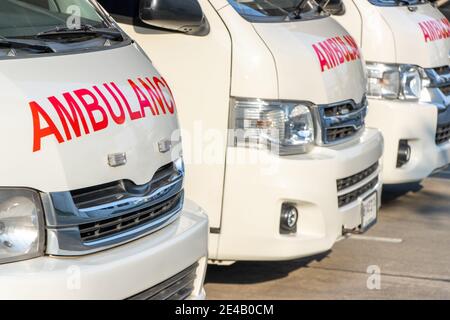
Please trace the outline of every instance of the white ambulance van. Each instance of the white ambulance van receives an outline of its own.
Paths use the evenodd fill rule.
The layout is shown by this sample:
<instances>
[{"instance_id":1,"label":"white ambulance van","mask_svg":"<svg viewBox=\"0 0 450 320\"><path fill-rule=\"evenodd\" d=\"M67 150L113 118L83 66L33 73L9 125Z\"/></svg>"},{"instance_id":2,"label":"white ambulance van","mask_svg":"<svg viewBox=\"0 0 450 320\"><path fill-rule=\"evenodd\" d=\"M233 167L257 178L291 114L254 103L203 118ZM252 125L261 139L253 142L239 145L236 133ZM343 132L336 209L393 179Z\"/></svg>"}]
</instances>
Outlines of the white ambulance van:
<instances>
[{"instance_id":1,"label":"white ambulance van","mask_svg":"<svg viewBox=\"0 0 450 320\"><path fill-rule=\"evenodd\" d=\"M450 25L447 19L433 6L427 0L343 0L344 5L339 7L339 2L330 2L335 19L343 25L353 36L360 46L367 62L368 82L368 93L371 109L367 119L367 126L379 128L385 137L384 163L384 183L393 184L419 181L450 163L450 78L449 57L450 45Z\"/></svg>"},{"instance_id":2,"label":"white ambulance van","mask_svg":"<svg viewBox=\"0 0 450 320\"><path fill-rule=\"evenodd\" d=\"M363 63L356 42L341 26L317 7L314 1L282 0L261 1L214 0L112 1L98 1L112 14L126 32L140 44L173 86L174 95L180 105L179 112L183 134L183 144L187 166L186 193L205 209L210 218L209 258L224 263L240 260L280 260L309 256L329 250L343 232L364 230L376 221L381 191L381 173L382 137L378 130L365 128L364 121L367 112L366 87ZM343 58L332 66L326 52L337 47Z\"/></svg>"},{"instance_id":3,"label":"white ambulance van","mask_svg":"<svg viewBox=\"0 0 450 320\"><path fill-rule=\"evenodd\" d=\"M0 171L0 299L198 299L204 297L203 282L206 265L208 228L206 215L194 203L184 202L183 183L184 170L182 158L172 156L175 143L169 140L178 125L174 99L167 84L138 46L119 30L93 0L1 0L0 5L0 84L2 152ZM153 94L161 99L161 104L145 104L150 98L146 85L156 88Z\"/></svg>"}]
</instances>

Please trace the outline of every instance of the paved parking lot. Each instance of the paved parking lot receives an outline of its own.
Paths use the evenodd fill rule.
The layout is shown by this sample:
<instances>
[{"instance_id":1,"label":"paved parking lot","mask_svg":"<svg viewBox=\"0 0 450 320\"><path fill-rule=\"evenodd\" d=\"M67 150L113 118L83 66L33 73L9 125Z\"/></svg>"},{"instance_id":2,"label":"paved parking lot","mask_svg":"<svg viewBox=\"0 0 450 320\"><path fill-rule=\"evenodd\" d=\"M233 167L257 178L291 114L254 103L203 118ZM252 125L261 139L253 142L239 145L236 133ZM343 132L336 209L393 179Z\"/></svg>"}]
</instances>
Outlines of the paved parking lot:
<instances>
[{"instance_id":1,"label":"paved parking lot","mask_svg":"<svg viewBox=\"0 0 450 320\"><path fill-rule=\"evenodd\" d=\"M450 299L450 169L435 175L421 183L386 189L383 196L383 207L380 213L379 222L362 237L354 236L339 241L331 251L318 257L287 262L241 262L228 267L210 266L206 281L208 299ZM369 290L367 286L369 275L367 271L368 267L381 270L380 289ZM371 284L376 284L376 278L371 278Z\"/></svg>"}]
</instances>

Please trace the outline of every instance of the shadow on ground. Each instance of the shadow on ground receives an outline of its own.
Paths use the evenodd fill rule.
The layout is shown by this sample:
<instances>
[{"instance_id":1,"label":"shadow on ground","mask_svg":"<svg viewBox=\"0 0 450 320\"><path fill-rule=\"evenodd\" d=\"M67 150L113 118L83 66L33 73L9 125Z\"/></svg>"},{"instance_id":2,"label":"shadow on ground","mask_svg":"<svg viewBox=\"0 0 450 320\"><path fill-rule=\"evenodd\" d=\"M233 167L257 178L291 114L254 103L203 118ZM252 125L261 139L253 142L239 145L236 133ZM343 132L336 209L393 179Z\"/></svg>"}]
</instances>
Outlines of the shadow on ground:
<instances>
[{"instance_id":1,"label":"shadow on ground","mask_svg":"<svg viewBox=\"0 0 450 320\"><path fill-rule=\"evenodd\" d=\"M383 205L387 205L401 197L411 192L412 193L416 193L420 192L423 188L423 187L420 182L413 182L415 183L410 183L394 185L384 185L383 188L382 199L382 203Z\"/></svg>"},{"instance_id":2,"label":"shadow on ground","mask_svg":"<svg viewBox=\"0 0 450 320\"><path fill-rule=\"evenodd\" d=\"M382 205L382 209L381 214L383 214L383 209L400 210L406 210L406 214L426 216L429 220L422 222L434 224L435 219L439 219L450 214L450 198L448 192L450 177L450 172L448 169L434 174L422 182L394 185L387 185L383 186Z\"/></svg>"},{"instance_id":3,"label":"shadow on ground","mask_svg":"<svg viewBox=\"0 0 450 320\"><path fill-rule=\"evenodd\" d=\"M320 262L328 256L331 251L324 252L325 253L311 257L289 261L261 262L237 262L230 266L225 266L209 265L205 283L232 284L253 284L286 278L290 273L299 269L307 267L312 262L316 261Z\"/></svg>"}]
</instances>

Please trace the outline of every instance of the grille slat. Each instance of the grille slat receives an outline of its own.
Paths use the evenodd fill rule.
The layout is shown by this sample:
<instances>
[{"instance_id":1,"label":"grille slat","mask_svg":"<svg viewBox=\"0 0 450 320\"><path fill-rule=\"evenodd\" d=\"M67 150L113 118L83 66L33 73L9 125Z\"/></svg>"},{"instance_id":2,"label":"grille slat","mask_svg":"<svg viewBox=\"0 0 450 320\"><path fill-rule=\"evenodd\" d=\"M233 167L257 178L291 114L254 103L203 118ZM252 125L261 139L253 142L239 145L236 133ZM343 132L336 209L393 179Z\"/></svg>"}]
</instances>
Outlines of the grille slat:
<instances>
[{"instance_id":1,"label":"grille slat","mask_svg":"<svg viewBox=\"0 0 450 320\"><path fill-rule=\"evenodd\" d=\"M344 195L338 197L338 204L339 208L340 208L353 202L357 200L358 198L366 193L372 189L377 185L379 179L380 178L376 177L366 184L359 188L355 190Z\"/></svg>"},{"instance_id":2,"label":"grille slat","mask_svg":"<svg viewBox=\"0 0 450 320\"><path fill-rule=\"evenodd\" d=\"M77 190L71 192L72 197L75 204L79 209L90 208L103 205L125 199L150 193L175 180L182 178L182 173L178 171L174 164L175 163L169 163L156 171L151 181L146 184L137 186L128 180L121 180L93 187Z\"/></svg>"},{"instance_id":3,"label":"grille slat","mask_svg":"<svg viewBox=\"0 0 450 320\"><path fill-rule=\"evenodd\" d=\"M352 127L345 127L341 128L327 129L327 141L333 142L339 140L343 139L347 137L351 136L357 132L356 128Z\"/></svg>"},{"instance_id":4,"label":"grille slat","mask_svg":"<svg viewBox=\"0 0 450 320\"><path fill-rule=\"evenodd\" d=\"M436 133L436 137L435 140L437 145L439 145L448 142L450 139L450 123L445 123L447 124L442 124L438 125Z\"/></svg>"},{"instance_id":5,"label":"grille slat","mask_svg":"<svg viewBox=\"0 0 450 320\"><path fill-rule=\"evenodd\" d=\"M179 295L184 296L188 293L187 292L191 293L193 289L193 283L195 280L195 274L191 274L173 284L169 287L159 293L155 296L154 297L155 300L177 300L177 294L181 294Z\"/></svg>"},{"instance_id":6,"label":"grille slat","mask_svg":"<svg viewBox=\"0 0 450 320\"><path fill-rule=\"evenodd\" d=\"M356 174L346 178L340 179L337 180L337 190L340 191L351 187L362 181L374 173L378 169L379 165L379 163L377 162L368 168Z\"/></svg>"},{"instance_id":7,"label":"grille slat","mask_svg":"<svg viewBox=\"0 0 450 320\"><path fill-rule=\"evenodd\" d=\"M194 289L194 283L196 279L196 272L199 265L200 264L196 263L178 274L163 282L153 287L128 299L131 300L183 300L190 296Z\"/></svg>"},{"instance_id":8,"label":"grille slat","mask_svg":"<svg viewBox=\"0 0 450 320\"><path fill-rule=\"evenodd\" d=\"M163 216L167 214L173 214L173 211L179 207L183 199L182 192L181 192L171 198L156 205L133 212L126 215L119 216L117 217L86 224L79 225L80 235L81 239L84 243L104 239L112 235L143 225L152 220Z\"/></svg>"},{"instance_id":9,"label":"grille slat","mask_svg":"<svg viewBox=\"0 0 450 320\"><path fill-rule=\"evenodd\" d=\"M450 67L448 66L440 66L442 67L433 68L434 71L439 75L445 75L450 73Z\"/></svg>"}]
</instances>

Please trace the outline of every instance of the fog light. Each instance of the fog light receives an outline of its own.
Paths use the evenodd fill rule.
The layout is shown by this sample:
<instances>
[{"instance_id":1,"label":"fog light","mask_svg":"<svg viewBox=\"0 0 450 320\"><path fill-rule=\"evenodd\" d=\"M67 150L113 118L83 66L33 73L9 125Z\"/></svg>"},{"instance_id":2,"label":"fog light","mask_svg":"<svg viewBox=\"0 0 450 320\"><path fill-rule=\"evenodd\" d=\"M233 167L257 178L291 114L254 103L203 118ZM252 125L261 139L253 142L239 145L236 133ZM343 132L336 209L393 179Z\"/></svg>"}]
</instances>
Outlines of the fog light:
<instances>
[{"instance_id":1,"label":"fog light","mask_svg":"<svg viewBox=\"0 0 450 320\"><path fill-rule=\"evenodd\" d=\"M397 161L397 168L399 168L401 167L410 161L411 155L411 148L407 140L400 140L399 145Z\"/></svg>"},{"instance_id":2,"label":"fog light","mask_svg":"<svg viewBox=\"0 0 450 320\"><path fill-rule=\"evenodd\" d=\"M280 233L282 234L286 234L295 233L297 230L298 214L297 208L292 204L284 203L282 206L280 222Z\"/></svg>"}]
</instances>

